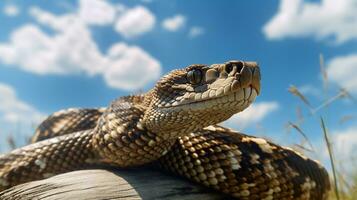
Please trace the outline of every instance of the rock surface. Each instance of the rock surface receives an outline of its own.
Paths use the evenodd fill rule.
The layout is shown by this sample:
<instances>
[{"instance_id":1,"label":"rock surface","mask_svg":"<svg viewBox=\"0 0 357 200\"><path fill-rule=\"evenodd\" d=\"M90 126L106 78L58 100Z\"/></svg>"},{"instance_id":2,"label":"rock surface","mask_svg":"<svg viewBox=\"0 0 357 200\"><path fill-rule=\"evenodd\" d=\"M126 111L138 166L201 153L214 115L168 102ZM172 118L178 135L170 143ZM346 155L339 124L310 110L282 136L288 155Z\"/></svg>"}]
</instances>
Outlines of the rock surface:
<instances>
[{"instance_id":1,"label":"rock surface","mask_svg":"<svg viewBox=\"0 0 357 200\"><path fill-rule=\"evenodd\" d=\"M142 168L121 170L108 170L102 169L84 170L76 171L58 175L44 180L30 182L13 187L0 193L0 199L8 200L19 199L40 199L45 200L64 199L68 200L70 199L83 200L126 199L177 199L183 200L188 199L224 199L225 197L210 190L189 182L181 178L162 173L155 170Z\"/></svg>"}]
</instances>

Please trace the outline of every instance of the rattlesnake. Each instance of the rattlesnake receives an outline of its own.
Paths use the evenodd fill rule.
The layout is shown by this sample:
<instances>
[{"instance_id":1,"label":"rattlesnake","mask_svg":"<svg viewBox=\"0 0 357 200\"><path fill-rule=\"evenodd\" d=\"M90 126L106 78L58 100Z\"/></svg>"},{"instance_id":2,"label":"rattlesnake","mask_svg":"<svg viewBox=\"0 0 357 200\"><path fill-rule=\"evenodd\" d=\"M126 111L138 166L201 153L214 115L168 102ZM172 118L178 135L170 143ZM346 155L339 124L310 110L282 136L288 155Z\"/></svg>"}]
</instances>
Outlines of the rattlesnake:
<instances>
[{"instance_id":1,"label":"rattlesnake","mask_svg":"<svg viewBox=\"0 0 357 200\"><path fill-rule=\"evenodd\" d=\"M71 109L58 112L50 116L38 127L32 144L0 156L0 191L21 183L44 178L60 173L84 168L97 163L105 164L121 167L130 167L150 163L201 184L240 199L325 199L330 186L328 175L325 169L318 163L289 148L280 146L261 138L249 136L218 125L236 113L245 109L253 102L260 91L260 70L255 62L230 61L222 64L204 65L191 65L183 69L173 71L159 80L153 89L145 94L118 98L107 108L95 109Z\"/></svg>"}]
</instances>

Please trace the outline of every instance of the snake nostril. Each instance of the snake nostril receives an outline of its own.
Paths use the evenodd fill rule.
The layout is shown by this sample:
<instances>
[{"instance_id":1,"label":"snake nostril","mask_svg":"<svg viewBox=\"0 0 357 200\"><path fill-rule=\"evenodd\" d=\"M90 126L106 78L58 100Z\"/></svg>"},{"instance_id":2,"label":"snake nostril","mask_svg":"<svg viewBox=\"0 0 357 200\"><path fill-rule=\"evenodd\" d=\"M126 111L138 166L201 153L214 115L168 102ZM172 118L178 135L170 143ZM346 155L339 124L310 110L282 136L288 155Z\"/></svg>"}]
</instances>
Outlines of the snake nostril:
<instances>
[{"instance_id":1,"label":"snake nostril","mask_svg":"<svg viewBox=\"0 0 357 200\"><path fill-rule=\"evenodd\" d=\"M242 73L243 69L245 65L245 63L241 61L230 61L227 63L225 63L224 70L227 74L229 74L233 71L234 74L238 74Z\"/></svg>"},{"instance_id":2,"label":"snake nostril","mask_svg":"<svg viewBox=\"0 0 357 200\"><path fill-rule=\"evenodd\" d=\"M233 64L232 63L228 63L227 65L226 63L225 70L228 75L233 69Z\"/></svg>"},{"instance_id":3,"label":"snake nostril","mask_svg":"<svg viewBox=\"0 0 357 200\"><path fill-rule=\"evenodd\" d=\"M242 71L244 67L244 63L240 61L236 63L237 70L237 74L238 72L240 74Z\"/></svg>"}]
</instances>

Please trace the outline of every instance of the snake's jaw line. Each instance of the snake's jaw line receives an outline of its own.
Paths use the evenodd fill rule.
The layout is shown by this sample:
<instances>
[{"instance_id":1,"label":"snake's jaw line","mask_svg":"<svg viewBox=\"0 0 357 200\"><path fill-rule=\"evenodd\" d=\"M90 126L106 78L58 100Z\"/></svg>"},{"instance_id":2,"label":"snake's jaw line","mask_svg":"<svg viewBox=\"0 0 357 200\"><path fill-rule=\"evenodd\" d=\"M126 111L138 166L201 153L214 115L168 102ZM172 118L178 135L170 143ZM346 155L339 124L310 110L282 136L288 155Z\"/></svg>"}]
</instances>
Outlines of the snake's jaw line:
<instances>
[{"instance_id":1,"label":"snake's jaw line","mask_svg":"<svg viewBox=\"0 0 357 200\"><path fill-rule=\"evenodd\" d=\"M154 132L170 131L186 133L200 129L209 125L219 123L229 118L233 115L247 108L255 99L260 92L260 69L256 62L246 62L233 60L222 64L212 64L211 66L203 65L191 65L184 69L173 71L162 78L151 92L150 99L150 107L145 115L144 120L148 129Z\"/></svg>"}]
</instances>

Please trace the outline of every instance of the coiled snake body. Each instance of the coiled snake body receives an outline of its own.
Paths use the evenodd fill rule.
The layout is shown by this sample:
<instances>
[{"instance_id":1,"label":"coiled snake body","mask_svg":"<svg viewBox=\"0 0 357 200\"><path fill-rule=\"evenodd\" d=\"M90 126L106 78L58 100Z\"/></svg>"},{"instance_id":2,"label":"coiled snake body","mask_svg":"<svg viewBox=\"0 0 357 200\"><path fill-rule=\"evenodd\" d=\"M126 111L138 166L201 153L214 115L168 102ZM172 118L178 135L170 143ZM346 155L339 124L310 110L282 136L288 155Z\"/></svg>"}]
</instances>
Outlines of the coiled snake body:
<instances>
[{"instance_id":1,"label":"coiled snake body","mask_svg":"<svg viewBox=\"0 0 357 200\"><path fill-rule=\"evenodd\" d=\"M193 181L240 199L325 199L330 186L327 172L320 164L288 148L282 147L263 139L250 136L216 125L248 107L260 92L260 74L258 65L253 62L230 61L223 64L203 65L192 65L183 69L173 71L161 79L152 90L142 95L123 97L116 100L107 108L97 109L71 109L58 112L50 116L38 127L32 144L0 156L0 191L18 184L51 176L56 174L83 168L96 163L104 163L120 167L128 167L154 163L169 171L187 178Z\"/></svg>"}]
</instances>

